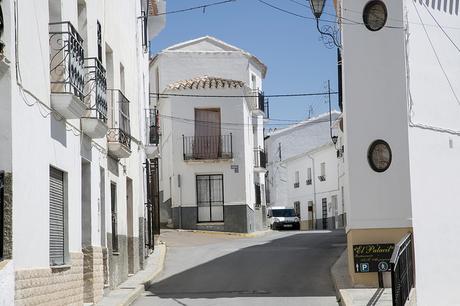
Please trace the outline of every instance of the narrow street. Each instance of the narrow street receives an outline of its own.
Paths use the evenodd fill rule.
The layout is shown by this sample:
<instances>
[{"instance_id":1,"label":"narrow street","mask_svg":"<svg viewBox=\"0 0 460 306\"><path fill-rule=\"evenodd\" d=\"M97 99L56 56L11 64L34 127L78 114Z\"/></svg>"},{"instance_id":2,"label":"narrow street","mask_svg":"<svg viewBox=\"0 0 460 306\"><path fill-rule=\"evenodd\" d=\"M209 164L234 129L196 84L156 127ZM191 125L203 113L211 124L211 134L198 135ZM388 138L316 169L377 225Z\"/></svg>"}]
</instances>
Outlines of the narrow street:
<instances>
[{"instance_id":1,"label":"narrow street","mask_svg":"<svg viewBox=\"0 0 460 306\"><path fill-rule=\"evenodd\" d=\"M330 275L330 268L344 249L346 241L343 231L293 232L270 232L260 237L250 238L221 234L208 234L185 232L167 231L161 234L168 247L164 271L157 280L133 305L137 306L152 305L311 305L319 306L326 305L337 305L334 288Z\"/></svg>"}]
</instances>

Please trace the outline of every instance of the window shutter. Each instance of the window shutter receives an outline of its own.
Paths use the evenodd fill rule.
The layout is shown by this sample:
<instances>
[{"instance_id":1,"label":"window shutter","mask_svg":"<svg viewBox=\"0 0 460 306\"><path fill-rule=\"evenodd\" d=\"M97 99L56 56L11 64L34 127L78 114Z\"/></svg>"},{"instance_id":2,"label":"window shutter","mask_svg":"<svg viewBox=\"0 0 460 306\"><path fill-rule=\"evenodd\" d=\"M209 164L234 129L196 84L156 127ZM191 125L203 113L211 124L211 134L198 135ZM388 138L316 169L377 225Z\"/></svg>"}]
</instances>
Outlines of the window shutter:
<instances>
[{"instance_id":1,"label":"window shutter","mask_svg":"<svg viewBox=\"0 0 460 306\"><path fill-rule=\"evenodd\" d=\"M64 173L54 168L50 168L50 250L50 265L54 266L57 265L62 265L65 263L64 256L64 220L65 216L64 205Z\"/></svg>"}]
</instances>

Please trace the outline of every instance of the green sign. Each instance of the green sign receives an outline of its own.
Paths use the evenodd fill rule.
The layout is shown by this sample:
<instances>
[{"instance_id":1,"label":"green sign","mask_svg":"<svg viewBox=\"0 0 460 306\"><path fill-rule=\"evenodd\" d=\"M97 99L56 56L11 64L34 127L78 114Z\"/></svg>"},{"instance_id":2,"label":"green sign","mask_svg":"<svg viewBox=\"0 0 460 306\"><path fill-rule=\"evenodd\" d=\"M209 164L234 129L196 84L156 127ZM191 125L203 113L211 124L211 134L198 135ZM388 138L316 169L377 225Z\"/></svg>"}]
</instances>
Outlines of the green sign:
<instances>
[{"instance_id":1,"label":"green sign","mask_svg":"<svg viewBox=\"0 0 460 306\"><path fill-rule=\"evenodd\" d=\"M368 244L366 245L353 245L354 267L356 273L384 272L390 271L390 260L395 247L395 244Z\"/></svg>"}]
</instances>

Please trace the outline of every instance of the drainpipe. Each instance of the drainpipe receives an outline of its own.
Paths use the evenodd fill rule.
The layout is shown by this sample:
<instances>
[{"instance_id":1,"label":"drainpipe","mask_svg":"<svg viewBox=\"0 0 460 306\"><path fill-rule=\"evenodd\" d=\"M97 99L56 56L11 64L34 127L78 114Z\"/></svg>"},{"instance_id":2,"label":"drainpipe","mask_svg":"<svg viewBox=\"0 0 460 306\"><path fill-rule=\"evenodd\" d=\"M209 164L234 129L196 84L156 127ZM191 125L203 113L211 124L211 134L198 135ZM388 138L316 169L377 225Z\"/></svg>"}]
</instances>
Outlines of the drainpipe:
<instances>
[{"instance_id":1,"label":"drainpipe","mask_svg":"<svg viewBox=\"0 0 460 306\"><path fill-rule=\"evenodd\" d=\"M313 212L312 216L313 220L313 228L316 229L316 185L315 166L315 161L313 157L309 154L307 154L307 157L311 159L312 163L312 175L313 193L314 196L313 201Z\"/></svg>"}]
</instances>

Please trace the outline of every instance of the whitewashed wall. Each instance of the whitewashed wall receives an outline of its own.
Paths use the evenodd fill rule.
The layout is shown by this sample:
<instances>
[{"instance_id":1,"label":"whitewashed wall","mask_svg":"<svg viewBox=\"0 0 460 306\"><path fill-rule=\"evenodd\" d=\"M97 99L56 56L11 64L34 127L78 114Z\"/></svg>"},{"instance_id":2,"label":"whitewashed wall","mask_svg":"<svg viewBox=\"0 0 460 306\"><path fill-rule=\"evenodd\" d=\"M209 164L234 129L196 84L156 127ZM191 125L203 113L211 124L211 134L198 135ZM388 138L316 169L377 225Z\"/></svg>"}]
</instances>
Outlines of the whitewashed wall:
<instances>
[{"instance_id":1,"label":"whitewashed wall","mask_svg":"<svg viewBox=\"0 0 460 306\"><path fill-rule=\"evenodd\" d=\"M224 174L225 205L242 205L247 204L253 209L255 198L254 194L253 165L253 136L252 127L247 125L252 119L244 98L228 98L222 99L208 98L171 97L167 99L161 99L159 105L162 135L161 142L161 161L162 169L160 175L165 200L171 196L173 206L196 206L196 196L195 175L200 174L220 174ZM195 117L194 108L207 108L205 107L220 108L221 116L222 135L232 134L234 159L230 161L200 162L191 161L185 162L183 158L183 149L182 136L194 136L194 123ZM185 94L212 95L243 95L244 91L240 89L210 89L208 90L179 91ZM229 166L238 165L240 173L236 173ZM181 188L178 187L178 175L181 175ZM190 121L171 119L171 117L178 118L184 118ZM172 192L169 183L171 177Z\"/></svg>"},{"instance_id":2,"label":"whitewashed wall","mask_svg":"<svg viewBox=\"0 0 460 306\"><path fill-rule=\"evenodd\" d=\"M347 210L348 229L377 228L394 228L411 227L412 223L409 165L409 151L407 127L407 117L405 59L405 36L402 30L390 28L384 28L377 32L369 31L364 25L356 26L343 23L342 28L343 50L343 79L345 154L346 171L348 178L348 198L346 202L351 203ZM392 163L389 169L381 174L372 170L367 159L368 149L372 142L378 139L382 139L388 142L391 147L393 155ZM355 11L361 12L368 0L342 0L342 17L354 20L361 17ZM403 3L399 1L385 1L390 19L386 25L401 26L396 20L403 20Z\"/></svg>"},{"instance_id":3,"label":"whitewashed wall","mask_svg":"<svg viewBox=\"0 0 460 306\"><path fill-rule=\"evenodd\" d=\"M417 305L454 305L458 303L457 289L458 279L456 271L460 270L458 235L458 223L460 212L458 192L460 166L459 162L460 150L460 106L454 95L430 45L417 13L418 12L433 43L436 52L457 96L460 97L460 61L459 53L435 23L432 17L421 4L405 1L410 36L407 49L408 59L410 97L412 98L412 112L408 114L412 124L426 128L413 127L409 128L410 162L413 223L415 239L415 252L417 301ZM430 8L430 12L443 27L452 40L458 44L460 40L460 16L443 12ZM442 258L441 262L437 262L434 258ZM435 132L433 128L445 129ZM447 129L456 132L452 133L444 131Z\"/></svg>"},{"instance_id":4,"label":"whitewashed wall","mask_svg":"<svg viewBox=\"0 0 460 306\"><path fill-rule=\"evenodd\" d=\"M12 135L12 148L11 167L13 174L13 200L14 204L13 223L14 248L13 253L16 268L44 267L49 265L48 254L49 232L49 165L54 166L66 172L67 188L69 252L81 252L81 158L85 152L84 156L91 161L92 183L91 197L92 201L92 244L96 246L101 245L101 230L98 204L100 195L99 190L99 167L105 168L106 180L105 196L106 228L110 231L110 180L118 182L119 234L126 234L126 221L125 184L127 176L133 179L134 213L134 236L138 236L137 220L143 210L144 197L142 163L145 158L142 151L133 141L131 157L121 161L118 178L108 172L106 154L82 141L79 132L67 130L62 121L57 121L42 107L35 106L30 107L25 103L31 103L35 100L26 94L25 99L16 84L13 64L7 81L13 82L11 110L12 121L10 131ZM119 87L120 82L117 68L120 62L124 64L126 81L125 94L131 102L130 106L131 134L141 141L146 133L143 123L144 109L148 99L147 93L139 94L141 88L148 88L148 54L144 54L139 46L141 41L140 22L135 18L126 18L126 16L139 16L141 3L135 2L130 3L121 1L87 1L88 37L86 56L97 56L96 35L96 19L103 25L103 39L114 50L115 86ZM41 0L32 2L18 1L18 22L19 26L18 49L19 58L16 59L11 39L13 35L13 28L7 28L7 55L13 63L17 60L21 73L23 87L29 90L46 104L50 106L48 16L48 1ZM63 1L63 20L70 20L78 29L77 0ZM101 147L106 148L106 139L95 140ZM6 16L13 16L13 8L7 6ZM79 127L79 120L69 120L74 126ZM51 131L59 133L58 137L51 138ZM2 158L9 152L1 150ZM120 19L126 19L122 26ZM47 117L42 118L40 111ZM4 86L3 79L0 86Z\"/></svg>"},{"instance_id":5,"label":"whitewashed wall","mask_svg":"<svg viewBox=\"0 0 460 306\"><path fill-rule=\"evenodd\" d=\"M268 182L270 193L270 205L277 205L282 206L289 202L288 195L290 191L289 178L290 177L284 161L303 154L330 142L329 119L329 113L326 113L292 126L269 133L265 143L268 162ZM333 111L332 120L334 120L338 117L339 113ZM281 145L281 161L280 158L280 143Z\"/></svg>"}]
</instances>

